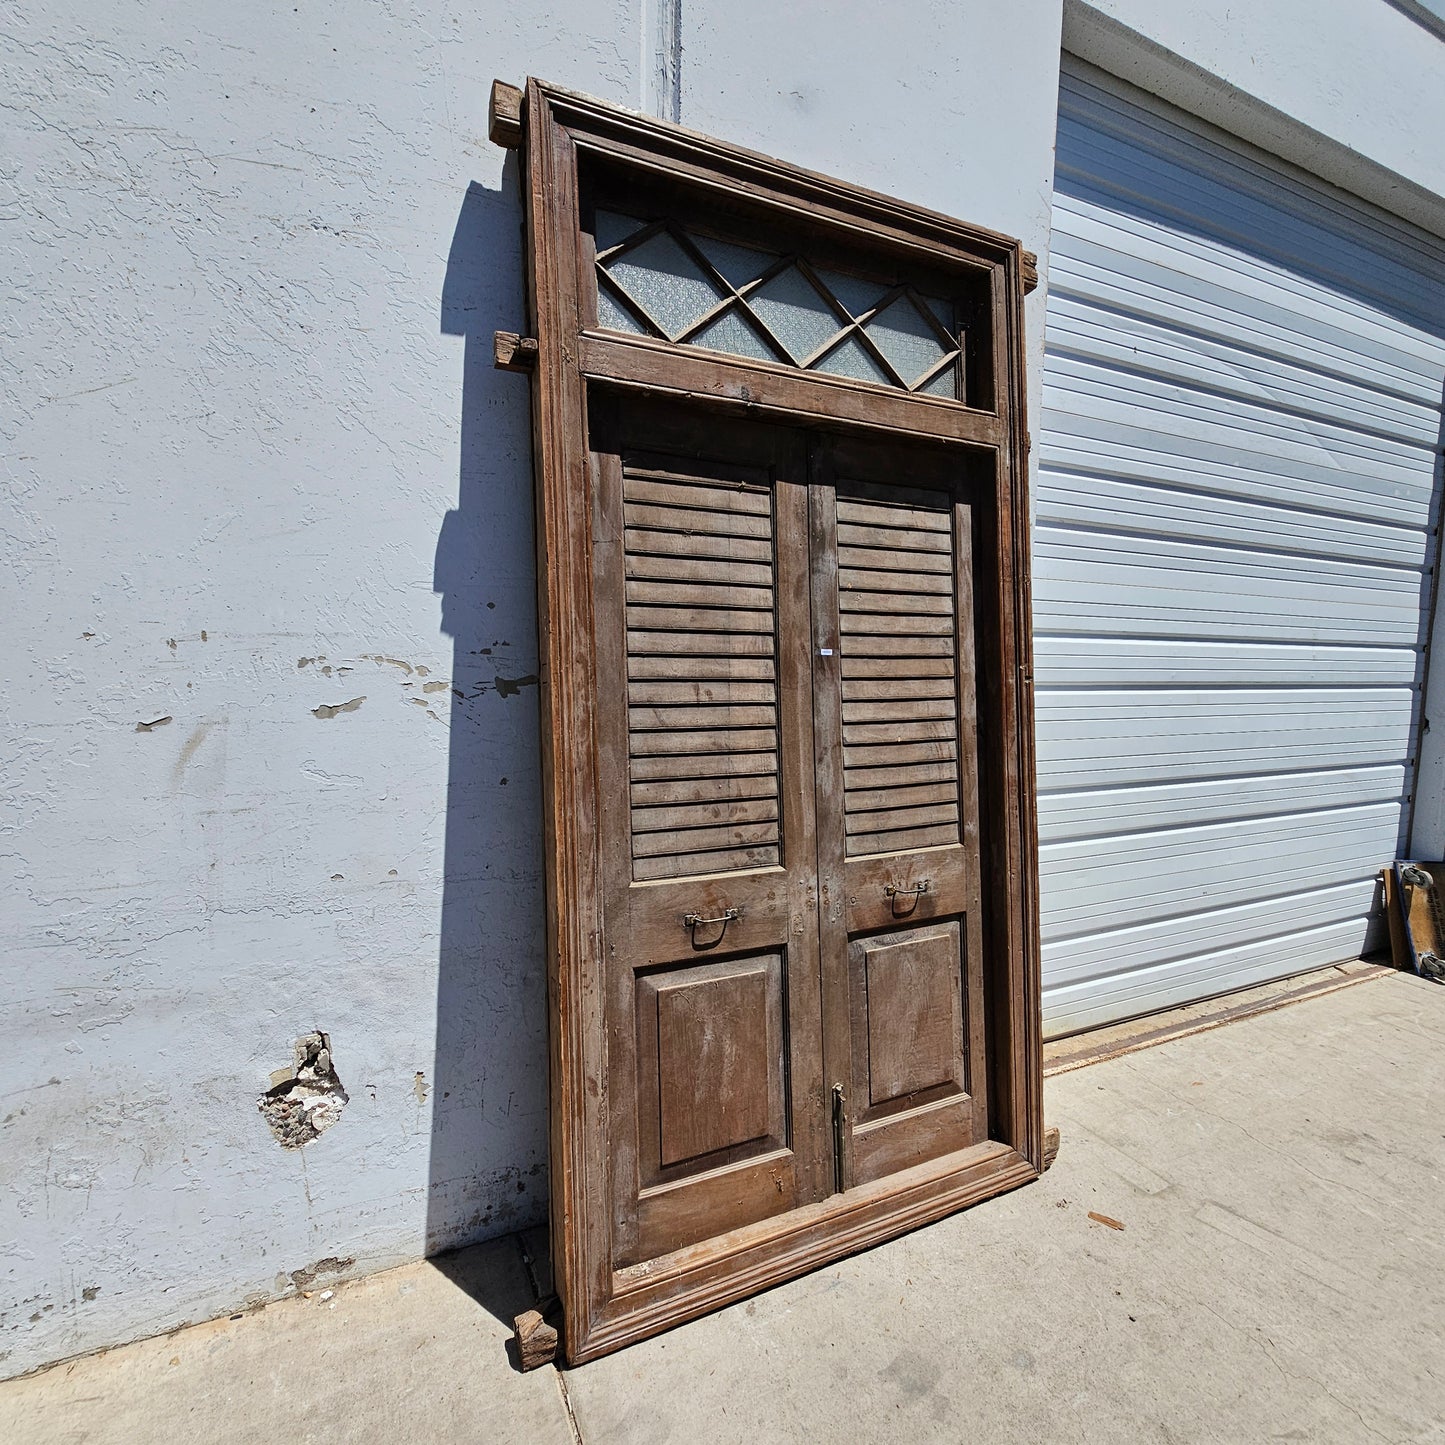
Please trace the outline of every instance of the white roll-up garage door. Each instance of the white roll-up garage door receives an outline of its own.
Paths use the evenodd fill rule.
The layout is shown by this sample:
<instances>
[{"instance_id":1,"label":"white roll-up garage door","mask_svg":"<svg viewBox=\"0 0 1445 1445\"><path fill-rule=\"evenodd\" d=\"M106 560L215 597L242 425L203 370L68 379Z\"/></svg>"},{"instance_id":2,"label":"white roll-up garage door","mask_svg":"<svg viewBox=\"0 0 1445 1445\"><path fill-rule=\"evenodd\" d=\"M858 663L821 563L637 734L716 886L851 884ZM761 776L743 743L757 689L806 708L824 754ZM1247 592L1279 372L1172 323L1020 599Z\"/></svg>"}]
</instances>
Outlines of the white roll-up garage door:
<instances>
[{"instance_id":1,"label":"white roll-up garage door","mask_svg":"<svg viewBox=\"0 0 1445 1445\"><path fill-rule=\"evenodd\" d=\"M1078 68L1062 79L1036 510L1035 581L1045 1027L1054 1036L1351 958L1375 943L1374 873L1404 846L1431 601L1445 337L1445 254L1426 239Z\"/></svg>"}]
</instances>

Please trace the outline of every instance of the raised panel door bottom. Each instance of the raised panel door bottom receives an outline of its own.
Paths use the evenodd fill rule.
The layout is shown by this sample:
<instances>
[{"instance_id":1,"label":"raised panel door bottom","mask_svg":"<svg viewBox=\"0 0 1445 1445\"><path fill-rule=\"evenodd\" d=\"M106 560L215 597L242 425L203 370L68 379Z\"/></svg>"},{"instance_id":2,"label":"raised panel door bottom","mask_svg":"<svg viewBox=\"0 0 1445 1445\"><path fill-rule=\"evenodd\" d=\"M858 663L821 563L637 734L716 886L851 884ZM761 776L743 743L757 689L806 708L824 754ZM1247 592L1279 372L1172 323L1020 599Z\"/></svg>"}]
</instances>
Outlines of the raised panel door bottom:
<instances>
[{"instance_id":1,"label":"raised panel door bottom","mask_svg":"<svg viewBox=\"0 0 1445 1445\"><path fill-rule=\"evenodd\" d=\"M620 1220L615 1231L623 1264L654 1257L786 1209L798 1202L789 1126L790 1093L786 1051L786 959L782 951L702 963L683 963L645 971L636 980L638 1190L635 1218Z\"/></svg>"},{"instance_id":2,"label":"raised panel door bottom","mask_svg":"<svg viewBox=\"0 0 1445 1445\"><path fill-rule=\"evenodd\" d=\"M851 940L849 980L853 995L854 1080L849 1110L849 1182L858 1184L978 1142L980 1137L968 1078L965 931L957 918L940 920Z\"/></svg>"}]
</instances>

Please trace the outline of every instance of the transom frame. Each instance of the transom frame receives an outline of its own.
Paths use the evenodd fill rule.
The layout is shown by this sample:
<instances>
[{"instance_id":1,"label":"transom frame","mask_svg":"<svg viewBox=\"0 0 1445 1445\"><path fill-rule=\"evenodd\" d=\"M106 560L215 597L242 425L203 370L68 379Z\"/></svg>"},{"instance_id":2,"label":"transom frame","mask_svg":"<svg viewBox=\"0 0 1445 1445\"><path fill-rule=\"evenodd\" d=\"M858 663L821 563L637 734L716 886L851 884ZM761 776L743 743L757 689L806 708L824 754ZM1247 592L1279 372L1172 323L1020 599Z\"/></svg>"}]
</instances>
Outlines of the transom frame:
<instances>
[{"instance_id":1,"label":"transom frame","mask_svg":"<svg viewBox=\"0 0 1445 1445\"><path fill-rule=\"evenodd\" d=\"M752 278L736 285L682 226L666 219L647 223L620 242L595 251L595 273L599 286L605 287L611 297L659 335L676 344L697 344L698 337L729 312L737 309L801 370L810 370L843 347L851 336L865 349L875 366L896 386L910 392L925 392L963 358L957 335L944 327L937 314L936 303L905 281L884 288L876 301L855 311L844 305L835 288L800 252L784 252ZM720 300L680 328L671 328L649 310L644 299L633 294L612 275L613 264L662 234L670 238L720 294ZM836 326L810 351L799 354L757 310L751 299L765 293L770 283L795 268L834 315ZM906 300L933 335L941 351L939 358L909 379L866 330L869 323L885 315L899 300Z\"/></svg>"}]
</instances>

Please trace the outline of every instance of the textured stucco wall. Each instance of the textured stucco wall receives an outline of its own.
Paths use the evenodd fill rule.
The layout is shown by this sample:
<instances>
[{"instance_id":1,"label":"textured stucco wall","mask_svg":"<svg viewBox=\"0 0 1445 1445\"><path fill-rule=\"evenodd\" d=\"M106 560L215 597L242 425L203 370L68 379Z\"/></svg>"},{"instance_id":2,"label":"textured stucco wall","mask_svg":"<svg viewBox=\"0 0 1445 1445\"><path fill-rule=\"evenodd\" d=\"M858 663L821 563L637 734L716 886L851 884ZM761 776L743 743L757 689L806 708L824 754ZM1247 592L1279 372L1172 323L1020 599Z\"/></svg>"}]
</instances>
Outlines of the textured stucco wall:
<instances>
[{"instance_id":1,"label":"textured stucco wall","mask_svg":"<svg viewBox=\"0 0 1445 1445\"><path fill-rule=\"evenodd\" d=\"M290 1287L291 1271L373 1268L545 1215L545 1053L529 436L525 380L492 372L490 333L523 320L515 166L485 140L489 80L539 72L627 104L640 98L641 20L633 1L543 8L303 0L300 5L21 3L4 13L0 221L4 487L0 507L3 727L0 737L0 1373L221 1312ZM326 1030L349 1102L334 1128L300 1151L283 1151L257 1111L257 1097L310 1029Z\"/></svg>"},{"instance_id":2,"label":"textured stucco wall","mask_svg":"<svg viewBox=\"0 0 1445 1445\"><path fill-rule=\"evenodd\" d=\"M4 997L0 1013L0 1374L243 1306L308 1281L359 1272L544 1217L545 1054L529 440L525 381L491 371L490 333L522 322L515 166L485 141L488 82L533 74L667 113L669 6L656 0L461 9L434 4L156 5L24 2L5 15L3 388L4 707L0 775ZM1044 239L1058 21L1052 0L1032 51L1000 21L879 48L892 25L873 19L836 53L896 98L898 109L864 148L809 48L815 18L758 12L772 73L808 76L814 101L747 115L746 57L720 42L740 13L719 3L684 7L684 120L860 181ZM334 1126L299 1150L280 1147L256 1102L310 1030L325 1030L348 1101ZM970 180L950 137L986 122L999 93L969 87L1006 63L1032 75L1027 143L999 136L986 180ZM941 49L966 50L970 86L955 85Z\"/></svg>"}]
</instances>

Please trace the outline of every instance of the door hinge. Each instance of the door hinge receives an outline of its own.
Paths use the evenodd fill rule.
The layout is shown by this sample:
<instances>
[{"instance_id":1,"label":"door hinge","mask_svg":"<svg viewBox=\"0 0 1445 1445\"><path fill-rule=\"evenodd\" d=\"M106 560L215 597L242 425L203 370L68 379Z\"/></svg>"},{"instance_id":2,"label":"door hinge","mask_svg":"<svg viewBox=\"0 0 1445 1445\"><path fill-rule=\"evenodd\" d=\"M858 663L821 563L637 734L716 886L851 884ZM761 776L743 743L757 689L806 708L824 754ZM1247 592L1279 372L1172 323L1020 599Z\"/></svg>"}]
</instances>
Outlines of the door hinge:
<instances>
[{"instance_id":1,"label":"door hinge","mask_svg":"<svg viewBox=\"0 0 1445 1445\"><path fill-rule=\"evenodd\" d=\"M832 1093L834 1152L834 1182L835 1192L840 1193L844 1192L844 1149L846 1100L843 1083L835 1083L832 1087Z\"/></svg>"}]
</instances>

